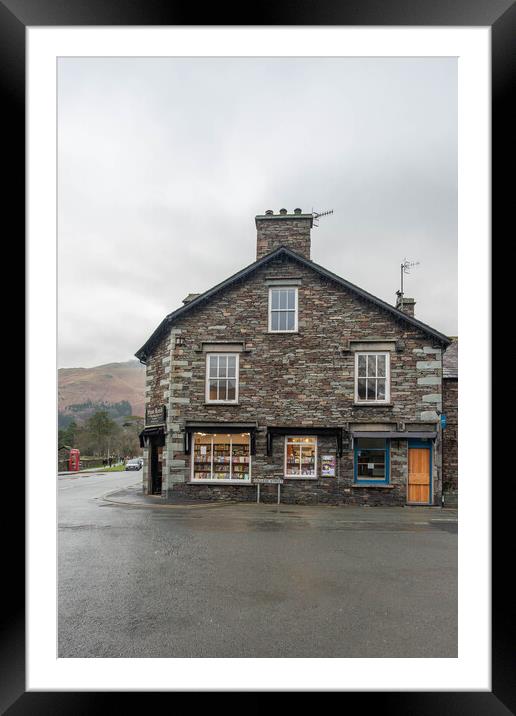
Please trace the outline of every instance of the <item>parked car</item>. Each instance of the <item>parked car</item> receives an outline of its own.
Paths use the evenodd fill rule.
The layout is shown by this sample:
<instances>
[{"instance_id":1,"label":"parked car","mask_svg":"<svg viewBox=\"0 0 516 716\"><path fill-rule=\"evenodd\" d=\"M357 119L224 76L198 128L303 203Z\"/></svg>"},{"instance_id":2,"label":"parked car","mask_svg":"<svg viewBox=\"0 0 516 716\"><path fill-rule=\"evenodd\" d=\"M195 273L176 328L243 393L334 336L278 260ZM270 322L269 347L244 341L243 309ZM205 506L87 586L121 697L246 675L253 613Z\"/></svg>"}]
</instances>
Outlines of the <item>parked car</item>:
<instances>
[{"instance_id":1,"label":"parked car","mask_svg":"<svg viewBox=\"0 0 516 716\"><path fill-rule=\"evenodd\" d=\"M125 469L126 471L131 470L139 470L142 468L142 464L139 459L132 459L125 462Z\"/></svg>"}]
</instances>

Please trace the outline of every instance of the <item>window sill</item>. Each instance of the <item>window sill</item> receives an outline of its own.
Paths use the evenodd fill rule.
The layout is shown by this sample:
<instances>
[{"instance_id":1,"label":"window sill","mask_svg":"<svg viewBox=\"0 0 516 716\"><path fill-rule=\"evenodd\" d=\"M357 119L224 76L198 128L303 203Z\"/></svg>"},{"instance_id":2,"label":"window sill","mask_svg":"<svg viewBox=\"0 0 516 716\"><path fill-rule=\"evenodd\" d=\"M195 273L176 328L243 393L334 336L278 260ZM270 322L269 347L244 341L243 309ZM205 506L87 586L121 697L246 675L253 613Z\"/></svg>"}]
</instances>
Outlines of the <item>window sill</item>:
<instances>
[{"instance_id":1,"label":"window sill","mask_svg":"<svg viewBox=\"0 0 516 716\"><path fill-rule=\"evenodd\" d=\"M215 401L205 401L204 404L206 406L238 406L240 402L235 402Z\"/></svg>"},{"instance_id":2,"label":"window sill","mask_svg":"<svg viewBox=\"0 0 516 716\"><path fill-rule=\"evenodd\" d=\"M240 485L250 485L252 484L250 480L209 480L190 480L188 484L194 484L198 485L205 484Z\"/></svg>"},{"instance_id":3,"label":"window sill","mask_svg":"<svg viewBox=\"0 0 516 716\"><path fill-rule=\"evenodd\" d=\"M354 488L365 489L371 489L369 488L378 489L395 489L396 485L386 484L369 484L367 483L363 484L355 483L350 487Z\"/></svg>"},{"instance_id":4,"label":"window sill","mask_svg":"<svg viewBox=\"0 0 516 716\"><path fill-rule=\"evenodd\" d=\"M288 331L276 331L268 330L268 334L275 335L296 334L300 332L298 330Z\"/></svg>"},{"instance_id":5,"label":"window sill","mask_svg":"<svg viewBox=\"0 0 516 716\"><path fill-rule=\"evenodd\" d=\"M317 476L298 476L286 475L282 478L285 480L317 480L320 478Z\"/></svg>"},{"instance_id":6,"label":"window sill","mask_svg":"<svg viewBox=\"0 0 516 716\"><path fill-rule=\"evenodd\" d=\"M353 407L392 407L394 404L391 402L359 402L356 401L353 403Z\"/></svg>"}]
</instances>

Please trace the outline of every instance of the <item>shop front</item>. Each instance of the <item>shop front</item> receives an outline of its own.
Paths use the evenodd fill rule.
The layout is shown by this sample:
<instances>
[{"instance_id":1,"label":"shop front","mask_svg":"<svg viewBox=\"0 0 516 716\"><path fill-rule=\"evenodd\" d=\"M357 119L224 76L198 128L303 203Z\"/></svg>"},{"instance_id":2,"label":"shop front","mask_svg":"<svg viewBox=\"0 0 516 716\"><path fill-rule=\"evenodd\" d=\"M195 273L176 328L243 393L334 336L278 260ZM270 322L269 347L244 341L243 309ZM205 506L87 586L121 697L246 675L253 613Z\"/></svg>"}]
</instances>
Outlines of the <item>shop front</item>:
<instances>
[{"instance_id":1,"label":"shop front","mask_svg":"<svg viewBox=\"0 0 516 716\"><path fill-rule=\"evenodd\" d=\"M173 491L202 499L252 501L256 499L259 482L261 486L261 502L277 502L277 482L281 480L281 501L288 503L314 504L429 505L434 504L435 431L412 431L346 430L339 426L260 426L256 423L188 422L184 432L185 471L183 484L174 484Z\"/></svg>"},{"instance_id":2,"label":"shop front","mask_svg":"<svg viewBox=\"0 0 516 716\"><path fill-rule=\"evenodd\" d=\"M399 504L420 505L434 505L434 467L437 431L413 431L393 432L353 431L352 435L353 443L353 489L391 489L396 491L395 495Z\"/></svg>"}]
</instances>

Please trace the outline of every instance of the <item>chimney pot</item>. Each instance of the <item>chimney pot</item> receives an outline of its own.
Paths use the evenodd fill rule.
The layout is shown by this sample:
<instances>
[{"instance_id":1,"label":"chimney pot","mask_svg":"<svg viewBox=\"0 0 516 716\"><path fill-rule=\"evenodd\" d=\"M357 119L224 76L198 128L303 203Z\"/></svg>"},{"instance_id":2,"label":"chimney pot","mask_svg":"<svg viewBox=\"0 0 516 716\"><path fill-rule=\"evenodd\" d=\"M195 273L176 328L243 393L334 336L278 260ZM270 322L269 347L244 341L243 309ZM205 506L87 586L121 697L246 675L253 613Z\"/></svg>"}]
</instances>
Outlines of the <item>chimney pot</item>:
<instances>
[{"instance_id":1,"label":"chimney pot","mask_svg":"<svg viewBox=\"0 0 516 716\"><path fill-rule=\"evenodd\" d=\"M295 208L294 210L294 214L301 214L302 212L301 208Z\"/></svg>"},{"instance_id":2,"label":"chimney pot","mask_svg":"<svg viewBox=\"0 0 516 716\"><path fill-rule=\"evenodd\" d=\"M280 209L279 213L282 215L286 215L287 213L287 209L283 208L281 209Z\"/></svg>"},{"instance_id":3,"label":"chimney pot","mask_svg":"<svg viewBox=\"0 0 516 716\"><path fill-rule=\"evenodd\" d=\"M273 210L269 209L265 211L265 215L273 215Z\"/></svg>"},{"instance_id":4,"label":"chimney pot","mask_svg":"<svg viewBox=\"0 0 516 716\"><path fill-rule=\"evenodd\" d=\"M189 293L183 300L183 304L185 304L189 303L199 296L201 294L199 293Z\"/></svg>"},{"instance_id":5,"label":"chimney pot","mask_svg":"<svg viewBox=\"0 0 516 716\"><path fill-rule=\"evenodd\" d=\"M399 290L396 293L397 298L396 301L396 308L401 311L414 318L415 312L415 306L416 302L414 298L404 297Z\"/></svg>"}]
</instances>

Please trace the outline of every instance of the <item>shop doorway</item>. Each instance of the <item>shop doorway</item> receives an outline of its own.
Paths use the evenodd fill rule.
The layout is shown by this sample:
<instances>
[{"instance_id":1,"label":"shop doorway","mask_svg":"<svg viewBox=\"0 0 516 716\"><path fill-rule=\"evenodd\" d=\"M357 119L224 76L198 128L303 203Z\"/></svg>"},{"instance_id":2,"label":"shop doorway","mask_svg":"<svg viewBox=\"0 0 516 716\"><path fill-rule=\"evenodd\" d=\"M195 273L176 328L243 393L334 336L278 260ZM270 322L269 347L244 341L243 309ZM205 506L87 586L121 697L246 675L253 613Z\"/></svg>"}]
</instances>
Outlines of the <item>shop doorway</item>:
<instances>
[{"instance_id":1,"label":"shop doorway","mask_svg":"<svg viewBox=\"0 0 516 716\"><path fill-rule=\"evenodd\" d=\"M430 446L412 445L409 444L408 451L408 483L407 502L411 504L431 504L431 450Z\"/></svg>"},{"instance_id":2,"label":"shop doorway","mask_svg":"<svg viewBox=\"0 0 516 716\"><path fill-rule=\"evenodd\" d=\"M150 467L150 474L149 478L150 494L156 495L160 495L162 490L162 469L163 447L159 445L153 440L149 446L150 454L150 459L149 463Z\"/></svg>"}]
</instances>

